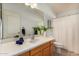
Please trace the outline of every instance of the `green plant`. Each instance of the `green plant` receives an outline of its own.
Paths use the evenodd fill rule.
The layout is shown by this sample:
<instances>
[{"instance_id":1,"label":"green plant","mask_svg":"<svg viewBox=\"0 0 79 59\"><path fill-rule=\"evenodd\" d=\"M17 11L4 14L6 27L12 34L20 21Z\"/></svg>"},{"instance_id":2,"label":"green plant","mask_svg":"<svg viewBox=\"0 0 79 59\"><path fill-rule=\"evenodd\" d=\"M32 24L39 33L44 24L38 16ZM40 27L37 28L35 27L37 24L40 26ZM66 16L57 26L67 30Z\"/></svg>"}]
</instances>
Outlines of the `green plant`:
<instances>
[{"instance_id":1,"label":"green plant","mask_svg":"<svg viewBox=\"0 0 79 59\"><path fill-rule=\"evenodd\" d=\"M44 27L46 26L41 26L41 30L46 31L47 31L48 28Z\"/></svg>"},{"instance_id":2,"label":"green plant","mask_svg":"<svg viewBox=\"0 0 79 59\"><path fill-rule=\"evenodd\" d=\"M16 38L17 38L20 36L18 35L13 36Z\"/></svg>"},{"instance_id":3,"label":"green plant","mask_svg":"<svg viewBox=\"0 0 79 59\"><path fill-rule=\"evenodd\" d=\"M47 29L45 26L42 26L38 27L33 27L34 31L34 34L38 34L38 30L39 31L41 35L42 31L45 32L43 31L47 31L48 27Z\"/></svg>"}]
</instances>

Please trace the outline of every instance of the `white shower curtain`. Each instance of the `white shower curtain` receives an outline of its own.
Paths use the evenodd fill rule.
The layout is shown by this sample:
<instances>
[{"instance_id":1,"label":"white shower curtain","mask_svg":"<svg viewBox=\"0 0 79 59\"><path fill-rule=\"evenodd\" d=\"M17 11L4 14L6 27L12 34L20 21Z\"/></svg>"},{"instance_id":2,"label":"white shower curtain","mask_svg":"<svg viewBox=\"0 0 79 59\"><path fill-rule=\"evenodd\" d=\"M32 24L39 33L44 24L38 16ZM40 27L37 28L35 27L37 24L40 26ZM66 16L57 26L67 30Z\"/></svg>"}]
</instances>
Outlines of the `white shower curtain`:
<instances>
[{"instance_id":1,"label":"white shower curtain","mask_svg":"<svg viewBox=\"0 0 79 59\"><path fill-rule=\"evenodd\" d=\"M76 53L79 53L79 15L77 14L78 15L73 15L60 18L54 19L53 24L53 33L56 40L57 41L63 44L64 48L70 51L72 51Z\"/></svg>"}]
</instances>

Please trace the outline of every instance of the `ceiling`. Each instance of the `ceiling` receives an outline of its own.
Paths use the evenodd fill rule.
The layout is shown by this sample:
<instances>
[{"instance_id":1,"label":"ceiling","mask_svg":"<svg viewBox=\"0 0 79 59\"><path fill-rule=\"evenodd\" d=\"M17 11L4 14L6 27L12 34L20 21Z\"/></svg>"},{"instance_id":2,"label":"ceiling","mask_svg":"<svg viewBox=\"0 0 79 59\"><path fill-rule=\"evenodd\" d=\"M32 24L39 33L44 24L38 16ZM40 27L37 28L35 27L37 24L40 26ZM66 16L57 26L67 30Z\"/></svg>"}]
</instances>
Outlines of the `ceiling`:
<instances>
[{"instance_id":1,"label":"ceiling","mask_svg":"<svg viewBox=\"0 0 79 59\"><path fill-rule=\"evenodd\" d=\"M57 3L55 4L56 3L52 4L52 9L56 14L61 13L66 11L75 9L79 9L79 4L77 3Z\"/></svg>"},{"instance_id":2,"label":"ceiling","mask_svg":"<svg viewBox=\"0 0 79 59\"><path fill-rule=\"evenodd\" d=\"M40 9L36 12L38 13L39 12L39 16L40 15L42 15L42 13L40 12L39 11L40 11L45 12L53 16L53 18L57 17L70 15L74 14L79 13L79 3L38 3L38 8ZM39 8L39 6L40 6L40 7ZM50 9L50 10L49 11L49 9ZM54 15L55 15L55 16L54 17Z\"/></svg>"}]
</instances>

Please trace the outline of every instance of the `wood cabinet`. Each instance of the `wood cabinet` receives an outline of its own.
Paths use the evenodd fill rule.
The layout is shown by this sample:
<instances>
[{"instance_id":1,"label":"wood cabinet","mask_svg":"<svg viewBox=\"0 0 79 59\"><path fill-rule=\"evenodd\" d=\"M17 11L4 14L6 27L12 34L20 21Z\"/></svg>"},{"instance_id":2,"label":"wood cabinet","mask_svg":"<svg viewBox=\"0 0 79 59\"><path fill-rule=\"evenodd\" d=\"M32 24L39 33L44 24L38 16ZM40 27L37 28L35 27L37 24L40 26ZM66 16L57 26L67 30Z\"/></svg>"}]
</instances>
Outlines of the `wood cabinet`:
<instances>
[{"instance_id":1,"label":"wood cabinet","mask_svg":"<svg viewBox=\"0 0 79 59\"><path fill-rule=\"evenodd\" d=\"M24 53L17 55L20 56L29 56L30 54L29 50L28 52L24 52Z\"/></svg>"},{"instance_id":2,"label":"wood cabinet","mask_svg":"<svg viewBox=\"0 0 79 59\"><path fill-rule=\"evenodd\" d=\"M55 54L55 44L54 46L53 42L51 42L50 51L51 51L50 54L52 56L56 55Z\"/></svg>"},{"instance_id":3,"label":"wood cabinet","mask_svg":"<svg viewBox=\"0 0 79 59\"><path fill-rule=\"evenodd\" d=\"M42 51L37 51L39 52L33 54L32 52L31 55L32 56L42 56Z\"/></svg>"},{"instance_id":4,"label":"wood cabinet","mask_svg":"<svg viewBox=\"0 0 79 59\"><path fill-rule=\"evenodd\" d=\"M53 56L55 51L53 42L51 41L48 42L37 47L32 49L32 50L29 51L19 55L20 56Z\"/></svg>"},{"instance_id":5,"label":"wood cabinet","mask_svg":"<svg viewBox=\"0 0 79 59\"><path fill-rule=\"evenodd\" d=\"M44 49L43 50L43 56L50 56L50 48L48 47Z\"/></svg>"},{"instance_id":6,"label":"wood cabinet","mask_svg":"<svg viewBox=\"0 0 79 59\"><path fill-rule=\"evenodd\" d=\"M30 55L32 56L36 55L34 56L42 56L42 48L43 47L39 46L35 48L30 51Z\"/></svg>"}]
</instances>

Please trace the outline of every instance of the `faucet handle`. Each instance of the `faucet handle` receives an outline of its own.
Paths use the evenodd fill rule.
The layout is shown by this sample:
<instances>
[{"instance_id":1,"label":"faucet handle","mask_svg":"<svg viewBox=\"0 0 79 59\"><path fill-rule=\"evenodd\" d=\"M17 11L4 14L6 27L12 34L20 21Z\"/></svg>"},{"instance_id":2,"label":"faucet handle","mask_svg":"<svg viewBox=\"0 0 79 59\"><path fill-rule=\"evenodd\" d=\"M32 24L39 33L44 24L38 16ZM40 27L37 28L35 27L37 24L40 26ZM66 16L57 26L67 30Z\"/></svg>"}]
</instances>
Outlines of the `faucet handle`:
<instances>
[{"instance_id":1,"label":"faucet handle","mask_svg":"<svg viewBox=\"0 0 79 59\"><path fill-rule=\"evenodd\" d=\"M31 38L34 40L35 36L33 34Z\"/></svg>"}]
</instances>

